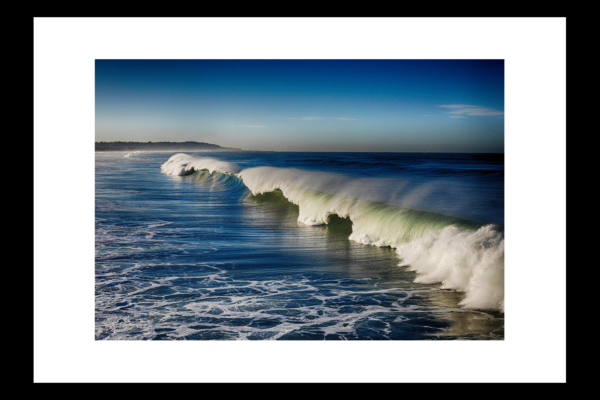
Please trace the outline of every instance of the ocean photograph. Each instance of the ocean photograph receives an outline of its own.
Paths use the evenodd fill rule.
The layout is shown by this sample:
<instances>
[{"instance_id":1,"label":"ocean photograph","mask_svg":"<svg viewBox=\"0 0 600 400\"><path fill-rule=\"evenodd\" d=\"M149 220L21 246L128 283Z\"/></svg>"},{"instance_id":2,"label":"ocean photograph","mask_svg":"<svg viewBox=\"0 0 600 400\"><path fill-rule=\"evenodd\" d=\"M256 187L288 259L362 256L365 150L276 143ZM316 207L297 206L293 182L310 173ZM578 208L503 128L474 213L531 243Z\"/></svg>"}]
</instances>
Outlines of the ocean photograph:
<instances>
[{"instance_id":1,"label":"ocean photograph","mask_svg":"<svg viewBox=\"0 0 600 400\"><path fill-rule=\"evenodd\" d=\"M505 313L504 256L505 187L504 172L504 59L461 60L366 59L306 60L257 59L253 60L145 60L95 59L95 237L94 307L95 340L504 340Z\"/></svg>"}]
</instances>

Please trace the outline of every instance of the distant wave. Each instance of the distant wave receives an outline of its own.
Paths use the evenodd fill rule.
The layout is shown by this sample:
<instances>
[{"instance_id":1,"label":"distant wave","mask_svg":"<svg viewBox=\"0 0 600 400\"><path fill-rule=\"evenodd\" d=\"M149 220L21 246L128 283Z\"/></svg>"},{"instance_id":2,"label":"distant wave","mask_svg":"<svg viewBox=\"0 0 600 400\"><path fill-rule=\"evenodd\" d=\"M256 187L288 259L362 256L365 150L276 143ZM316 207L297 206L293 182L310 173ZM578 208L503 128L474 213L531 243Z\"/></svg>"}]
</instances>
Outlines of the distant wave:
<instances>
[{"instance_id":1,"label":"distant wave","mask_svg":"<svg viewBox=\"0 0 600 400\"><path fill-rule=\"evenodd\" d=\"M125 158L129 158L132 157L141 152L142 151L136 151L129 153L124 156Z\"/></svg>"},{"instance_id":2,"label":"distant wave","mask_svg":"<svg viewBox=\"0 0 600 400\"><path fill-rule=\"evenodd\" d=\"M401 259L400 265L417 272L416 283L441 283L443 288L466 292L460 306L476 309L495 309L504 312L504 230L494 225L485 225L432 212L412 210L372 200L373 185L363 179L351 179L341 175L288 168L260 167L242 169L235 164L211 158L200 158L177 153L161 166L161 172L171 175L188 175L198 171L220 172L240 178L254 196L279 190L287 200L299 207L298 221L308 225L328 224L334 215L352 221L352 232L349 239L360 243L394 248Z\"/></svg>"},{"instance_id":3,"label":"distant wave","mask_svg":"<svg viewBox=\"0 0 600 400\"><path fill-rule=\"evenodd\" d=\"M179 176L192 174L197 171L208 170L211 174L215 171L230 174L236 174L242 170L235 164L208 157L195 157L182 153L174 155L166 162L161 167L161 172L170 175Z\"/></svg>"}]
</instances>

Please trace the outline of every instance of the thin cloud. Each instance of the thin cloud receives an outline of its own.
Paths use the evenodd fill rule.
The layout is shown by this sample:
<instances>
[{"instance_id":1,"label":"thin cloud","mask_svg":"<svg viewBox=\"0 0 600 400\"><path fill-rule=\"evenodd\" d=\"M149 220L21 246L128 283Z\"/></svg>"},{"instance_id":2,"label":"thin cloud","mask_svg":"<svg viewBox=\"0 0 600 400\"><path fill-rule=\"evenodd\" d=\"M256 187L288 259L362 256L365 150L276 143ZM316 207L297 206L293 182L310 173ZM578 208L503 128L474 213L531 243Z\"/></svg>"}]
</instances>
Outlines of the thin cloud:
<instances>
[{"instance_id":1,"label":"thin cloud","mask_svg":"<svg viewBox=\"0 0 600 400\"><path fill-rule=\"evenodd\" d=\"M449 117L451 118L467 118L464 116L453 115L451 116Z\"/></svg>"},{"instance_id":2,"label":"thin cloud","mask_svg":"<svg viewBox=\"0 0 600 400\"><path fill-rule=\"evenodd\" d=\"M287 119L300 120L321 120L325 118L320 117L312 116L314 117L309 117L293 118L289 118Z\"/></svg>"},{"instance_id":3,"label":"thin cloud","mask_svg":"<svg viewBox=\"0 0 600 400\"><path fill-rule=\"evenodd\" d=\"M268 126L252 125L242 125L243 127L252 128L265 128Z\"/></svg>"},{"instance_id":4,"label":"thin cloud","mask_svg":"<svg viewBox=\"0 0 600 400\"><path fill-rule=\"evenodd\" d=\"M266 117L269 118L279 119L298 120L310 121L317 120L359 120L354 118L341 117L329 118L316 116L298 117L285 117L277 116L275 117Z\"/></svg>"},{"instance_id":5,"label":"thin cloud","mask_svg":"<svg viewBox=\"0 0 600 400\"><path fill-rule=\"evenodd\" d=\"M438 107L451 109L450 114L456 115L450 117L461 116L491 116L500 117L504 116L504 111L500 111L492 108L480 106L471 105L455 104L450 105L442 105Z\"/></svg>"}]
</instances>

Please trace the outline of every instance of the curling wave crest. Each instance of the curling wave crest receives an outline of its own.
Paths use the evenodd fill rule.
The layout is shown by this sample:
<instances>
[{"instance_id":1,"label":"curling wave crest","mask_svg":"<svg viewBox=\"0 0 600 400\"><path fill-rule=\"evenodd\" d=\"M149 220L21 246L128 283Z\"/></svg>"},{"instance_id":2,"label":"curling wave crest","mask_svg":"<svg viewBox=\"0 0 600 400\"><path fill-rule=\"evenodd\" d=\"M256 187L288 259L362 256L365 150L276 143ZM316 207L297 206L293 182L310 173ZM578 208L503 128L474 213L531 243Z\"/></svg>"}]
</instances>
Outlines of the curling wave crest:
<instances>
[{"instance_id":1,"label":"curling wave crest","mask_svg":"<svg viewBox=\"0 0 600 400\"><path fill-rule=\"evenodd\" d=\"M377 185L369 183L368 179L354 179L336 174L301 170L292 168L258 167L243 169L233 163L205 157L195 157L185 154L176 154L161 166L161 172L170 175L187 175L204 170L232 175L240 179L253 195L280 191L287 200L299 207L298 221L307 225L327 224L333 215L349 219L352 223L352 233L348 239L361 243L383 247L388 246L394 248L401 260L399 266L406 266L417 273L416 283L441 283L442 288L460 291L465 293L461 306L472 309L494 309L504 312L504 230L494 225L485 225L432 212L416 210L373 200Z\"/></svg>"}]
</instances>

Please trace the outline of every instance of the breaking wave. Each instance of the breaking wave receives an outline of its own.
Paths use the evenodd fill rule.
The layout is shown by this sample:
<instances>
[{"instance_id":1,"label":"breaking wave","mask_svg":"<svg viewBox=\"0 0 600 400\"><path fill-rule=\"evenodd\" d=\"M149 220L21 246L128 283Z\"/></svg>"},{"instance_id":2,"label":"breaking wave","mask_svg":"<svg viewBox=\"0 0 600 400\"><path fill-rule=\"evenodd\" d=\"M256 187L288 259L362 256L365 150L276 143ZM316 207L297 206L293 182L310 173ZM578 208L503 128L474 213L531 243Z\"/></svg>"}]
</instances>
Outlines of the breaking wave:
<instances>
[{"instance_id":1,"label":"breaking wave","mask_svg":"<svg viewBox=\"0 0 600 400\"><path fill-rule=\"evenodd\" d=\"M211 158L199 158L177 153L161 166L161 172L171 175L187 175L204 170L220 172L237 177L255 195L279 191L289 201L299 207L298 221L308 225L326 225L337 217L350 219L352 226L352 232L348 239L361 243L383 247L388 246L394 248L401 259L400 266L406 266L417 273L416 283L441 283L442 288L457 290L466 293L460 306L473 309L494 309L504 312L504 233L502 228L426 211L421 211L375 201L374 196L377 186L364 179L353 179L341 175L288 168L260 167L242 169L235 164Z\"/></svg>"},{"instance_id":2,"label":"breaking wave","mask_svg":"<svg viewBox=\"0 0 600 400\"><path fill-rule=\"evenodd\" d=\"M235 164L209 157L194 157L181 153L174 155L166 162L161 167L161 172L165 173L165 174L177 176L188 175L195 173L196 171L207 170L211 173L216 171L229 174L236 174L242 170Z\"/></svg>"}]
</instances>

